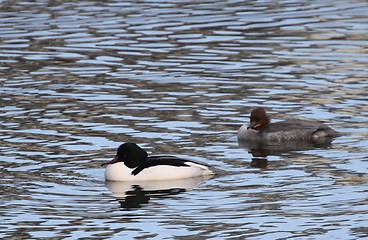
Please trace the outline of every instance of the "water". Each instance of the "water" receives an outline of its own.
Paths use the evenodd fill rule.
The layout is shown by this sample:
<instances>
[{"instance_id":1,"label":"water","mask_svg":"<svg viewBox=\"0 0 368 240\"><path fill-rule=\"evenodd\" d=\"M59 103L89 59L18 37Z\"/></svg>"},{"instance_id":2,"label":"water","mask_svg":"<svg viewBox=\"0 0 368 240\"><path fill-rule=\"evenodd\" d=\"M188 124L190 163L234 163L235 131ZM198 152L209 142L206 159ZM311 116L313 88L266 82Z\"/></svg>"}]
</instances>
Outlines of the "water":
<instances>
[{"instance_id":1,"label":"water","mask_svg":"<svg viewBox=\"0 0 368 240\"><path fill-rule=\"evenodd\" d=\"M368 108L366 68L367 64L368 4L364 1L150 1L0 1L0 137L1 188L0 237L4 239L111 239L134 238L169 239L218 238L275 239L361 239L368 237L367 191L368 145L367 124ZM209 164L219 173L212 178L153 183L105 185L101 163L112 158L119 143L136 142L150 153L167 154L188 158ZM338 131L350 134L323 145L268 149L259 153L250 151L246 146L239 146L236 139L237 128L248 121L249 111L255 106L265 106L276 121L289 116L311 118L325 121Z\"/></svg>"}]
</instances>

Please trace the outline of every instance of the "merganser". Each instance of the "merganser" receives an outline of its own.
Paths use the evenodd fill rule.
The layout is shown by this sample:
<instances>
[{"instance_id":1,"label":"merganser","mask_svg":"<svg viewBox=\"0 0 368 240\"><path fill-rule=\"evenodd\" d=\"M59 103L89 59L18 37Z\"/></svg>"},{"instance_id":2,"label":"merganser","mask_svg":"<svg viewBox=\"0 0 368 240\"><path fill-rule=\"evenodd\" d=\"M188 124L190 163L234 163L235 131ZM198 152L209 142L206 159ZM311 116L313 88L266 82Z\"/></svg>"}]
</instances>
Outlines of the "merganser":
<instances>
[{"instance_id":1,"label":"merganser","mask_svg":"<svg viewBox=\"0 0 368 240\"><path fill-rule=\"evenodd\" d=\"M301 140L314 142L324 138L330 138L342 136L342 134L334 130L325 124L314 120L290 119L281 122L271 123L271 119L264 108L260 107L252 110L251 112L249 125L245 124L238 129L238 141L260 142L267 143L288 141Z\"/></svg>"},{"instance_id":2,"label":"merganser","mask_svg":"<svg viewBox=\"0 0 368 240\"><path fill-rule=\"evenodd\" d=\"M204 165L190 160L182 159L172 156L148 156L147 152L134 143L124 143L119 146L117 153L114 159L106 163L102 163L101 167L107 165L105 172L105 179L108 181L140 181L155 180L176 179L197 177L214 174L214 172L209 169L209 167Z\"/></svg>"}]
</instances>

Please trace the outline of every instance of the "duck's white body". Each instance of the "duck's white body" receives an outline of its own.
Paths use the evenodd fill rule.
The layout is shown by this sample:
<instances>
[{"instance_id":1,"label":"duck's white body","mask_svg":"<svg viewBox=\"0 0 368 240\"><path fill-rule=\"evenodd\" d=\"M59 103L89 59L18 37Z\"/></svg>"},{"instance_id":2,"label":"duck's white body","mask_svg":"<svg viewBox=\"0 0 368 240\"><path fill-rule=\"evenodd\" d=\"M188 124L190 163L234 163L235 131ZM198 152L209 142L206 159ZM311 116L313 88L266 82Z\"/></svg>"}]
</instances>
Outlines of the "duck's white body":
<instances>
[{"instance_id":1,"label":"duck's white body","mask_svg":"<svg viewBox=\"0 0 368 240\"><path fill-rule=\"evenodd\" d=\"M108 165L105 170L105 179L108 181L137 181L158 180L181 179L186 178L190 178L208 175L215 174L206 166L189 161L185 161L184 163L190 166L180 166L162 165L158 165L152 166L145 168L136 175L131 174L134 169L128 167L122 162L117 162L113 164Z\"/></svg>"}]
</instances>

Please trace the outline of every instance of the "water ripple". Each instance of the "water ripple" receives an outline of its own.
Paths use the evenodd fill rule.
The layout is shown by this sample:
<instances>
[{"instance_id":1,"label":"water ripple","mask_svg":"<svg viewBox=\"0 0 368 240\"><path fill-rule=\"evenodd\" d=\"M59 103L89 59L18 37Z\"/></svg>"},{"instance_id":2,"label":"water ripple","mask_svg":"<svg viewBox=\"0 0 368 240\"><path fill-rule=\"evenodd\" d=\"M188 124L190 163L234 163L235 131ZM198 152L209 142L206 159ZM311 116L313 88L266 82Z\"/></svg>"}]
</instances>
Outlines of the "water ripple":
<instances>
[{"instance_id":1,"label":"water ripple","mask_svg":"<svg viewBox=\"0 0 368 240\"><path fill-rule=\"evenodd\" d=\"M197 236L209 238L279 239L283 238L360 239L367 238L366 192L367 178L367 96L368 83L365 75L367 63L367 2L359 0L328 2L289 1L196 1L88 2L2 1L0 15L0 163L2 167L0 185L2 205L0 238L50 239L100 238L190 238ZM170 154L207 163L219 173L213 178L196 181L189 186L155 187L135 184L113 188L105 185L101 163L114 157L116 148L123 142L136 142L151 154ZM277 149L261 160L254 156L252 150L237 144L236 130L248 120L250 109L260 105L266 107L275 120L291 117L312 118L326 122L346 135L325 146L303 148L291 151Z\"/></svg>"}]
</instances>

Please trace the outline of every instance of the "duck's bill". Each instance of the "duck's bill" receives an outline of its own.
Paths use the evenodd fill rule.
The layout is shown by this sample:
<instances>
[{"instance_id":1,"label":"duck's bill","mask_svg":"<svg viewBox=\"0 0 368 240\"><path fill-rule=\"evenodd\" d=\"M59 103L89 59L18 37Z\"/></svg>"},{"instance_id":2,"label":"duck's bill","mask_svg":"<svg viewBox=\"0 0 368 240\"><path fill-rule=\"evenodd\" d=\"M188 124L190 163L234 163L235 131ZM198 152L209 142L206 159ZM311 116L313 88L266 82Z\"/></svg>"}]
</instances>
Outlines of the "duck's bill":
<instances>
[{"instance_id":1,"label":"duck's bill","mask_svg":"<svg viewBox=\"0 0 368 240\"><path fill-rule=\"evenodd\" d=\"M252 122L251 122L248 127L247 129L254 129L255 130L261 126L261 124L260 123Z\"/></svg>"},{"instance_id":2,"label":"duck's bill","mask_svg":"<svg viewBox=\"0 0 368 240\"><path fill-rule=\"evenodd\" d=\"M106 162L101 164L101 167L111 164L113 164L117 162L118 162L118 158L116 157L110 161Z\"/></svg>"}]
</instances>

